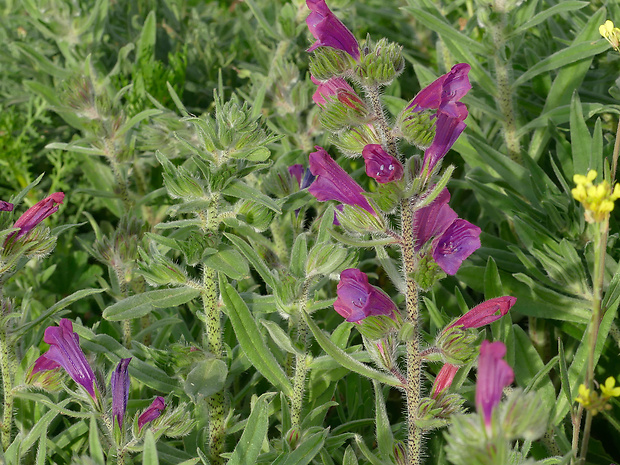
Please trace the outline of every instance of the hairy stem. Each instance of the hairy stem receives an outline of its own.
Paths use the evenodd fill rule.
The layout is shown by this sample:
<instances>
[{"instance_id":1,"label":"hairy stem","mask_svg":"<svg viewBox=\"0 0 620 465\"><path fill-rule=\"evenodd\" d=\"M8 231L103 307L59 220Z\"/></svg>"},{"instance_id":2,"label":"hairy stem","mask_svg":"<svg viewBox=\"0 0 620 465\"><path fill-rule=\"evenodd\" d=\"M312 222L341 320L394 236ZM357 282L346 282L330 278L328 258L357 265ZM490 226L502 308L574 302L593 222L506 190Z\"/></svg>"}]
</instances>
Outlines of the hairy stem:
<instances>
[{"instance_id":1,"label":"hairy stem","mask_svg":"<svg viewBox=\"0 0 620 465\"><path fill-rule=\"evenodd\" d=\"M422 439L422 430L417 424L421 394L421 376L422 360L420 356L418 288L413 276L416 266L414 246L413 215L412 205L410 199L402 199L401 204L402 258L406 281L406 319L413 329L411 336L406 342L407 376L406 390L408 435L408 444L407 465L419 465L421 461Z\"/></svg>"},{"instance_id":2,"label":"hairy stem","mask_svg":"<svg viewBox=\"0 0 620 465\"><path fill-rule=\"evenodd\" d=\"M1 431L1 435L3 450L7 450L11 442L11 436L13 409L14 404L13 387L13 368L14 363L13 350L9 344L7 332L3 324L0 328L0 370L2 375L3 397L3 409Z\"/></svg>"},{"instance_id":3,"label":"hairy stem","mask_svg":"<svg viewBox=\"0 0 620 465\"><path fill-rule=\"evenodd\" d=\"M387 148L389 153L396 158L398 158L398 153L396 141L393 135L390 127L385 116L385 113L382 105L378 86L372 86L365 89L372 108L375 115L376 126L384 143Z\"/></svg>"},{"instance_id":4,"label":"hairy stem","mask_svg":"<svg viewBox=\"0 0 620 465\"><path fill-rule=\"evenodd\" d=\"M305 382L308 369L307 364L308 351L307 347L309 342L308 328L303 317L306 310L308 298L309 280L305 280L299 305L299 316L297 324L297 343L301 351L295 358L295 363L293 385L293 396L291 399L291 423L292 429L299 429L301 422L301 413L305 388Z\"/></svg>"}]
</instances>

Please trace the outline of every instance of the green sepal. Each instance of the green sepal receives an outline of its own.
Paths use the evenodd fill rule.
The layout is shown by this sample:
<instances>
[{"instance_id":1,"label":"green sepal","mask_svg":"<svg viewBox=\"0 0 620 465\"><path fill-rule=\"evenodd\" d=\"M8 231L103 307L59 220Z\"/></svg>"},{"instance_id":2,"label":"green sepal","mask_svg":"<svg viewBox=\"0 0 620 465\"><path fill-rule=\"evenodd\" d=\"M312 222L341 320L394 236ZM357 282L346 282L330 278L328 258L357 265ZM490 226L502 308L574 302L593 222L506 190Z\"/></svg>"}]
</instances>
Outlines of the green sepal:
<instances>
[{"instance_id":1,"label":"green sepal","mask_svg":"<svg viewBox=\"0 0 620 465\"><path fill-rule=\"evenodd\" d=\"M369 47L371 41L368 39L360 60L354 71L355 75L363 85L368 87L388 85L390 83L401 74L405 67L405 61L402 52L402 46L396 43L390 42L386 39L382 38L374 44L373 48Z\"/></svg>"}]
</instances>

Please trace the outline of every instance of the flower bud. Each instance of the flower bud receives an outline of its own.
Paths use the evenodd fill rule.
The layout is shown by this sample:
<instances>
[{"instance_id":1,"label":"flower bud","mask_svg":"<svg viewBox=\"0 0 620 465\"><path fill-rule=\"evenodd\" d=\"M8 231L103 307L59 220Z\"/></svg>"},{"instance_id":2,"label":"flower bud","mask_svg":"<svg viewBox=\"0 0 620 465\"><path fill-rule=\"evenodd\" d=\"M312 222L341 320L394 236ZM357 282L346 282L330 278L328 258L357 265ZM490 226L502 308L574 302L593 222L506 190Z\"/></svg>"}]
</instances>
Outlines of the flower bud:
<instances>
[{"instance_id":1,"label":"flower bud","mask_svg":"<svg viewBox=\"0 0 620 465\"><path fill-rule=\"evenodd\" d=\"M478 337L474 332L465 330L461 327L449 327L440 332L436 340L435 344L440 350L445 362L454 365L463 365L469 362L475 358L477 351L474 343Z\"/></svg>"},{"instance_id":2,"label":"flower bud","mask_svg":"<svg viewBox=\"0 0 620 465\"><path fill-rule=\"evenodd\" d=\"M391 42L383 38L376 43L372 49L366 48L368 52L361 54L360 61L354 72L364 86L388 85L404 70L405 62L402 52L402 46Z\"/></svg>"},{"instance_id":3,"label":"flower bud","mask_svg":"<svg viewBox=\"0 0 620 465\"><path fill-rule=\"evenodd\" d=\"M321 81L325 81L331 78L346 75L355 67L356 61L347 53L328 47L320 47L314 51L314 54L310 57L309 68L311 75Z\"/></svg>"},{"instance_id":4,"label":"flower bud","mask_svg":"<svg viewBox=\"0 0 620 465\"><path fill-rule=\"evenodd\" d=\"M358 157L365 147L370 144L381 144L381 139L377 134L373 125L369 124L363 124L358 126L343 130L334 135L332 139L334 144L342 151L353 157Z\"/></svg>"},{"instance_id":5,"label":"flower bud","mask_svg":"<svg viewBox=\"0 0 620 465\"><path fill-rule=\"evenodd\" d=\"M337 213L337 218L341 226L350 233L355 234L378 233L386 230L385 220L382 215L376 214L372 214L363 208L357 205L344 205L342 211Z\"/></svg>"},{"instance_id":6,"label":"flower bud","mask_svg":"<svg viewBox=\"0 0 620 465\"><path fill-rule=\"evenodd\" d=\"M524 393L522 390L518 389L512 392L504 403L500 405L499 416L503 433L508 440L523 439L530 441L534 441L543 436L547 428L547 424L550 412L546 409L539 392L532 392Z\"/></svg>"}]
</instances>

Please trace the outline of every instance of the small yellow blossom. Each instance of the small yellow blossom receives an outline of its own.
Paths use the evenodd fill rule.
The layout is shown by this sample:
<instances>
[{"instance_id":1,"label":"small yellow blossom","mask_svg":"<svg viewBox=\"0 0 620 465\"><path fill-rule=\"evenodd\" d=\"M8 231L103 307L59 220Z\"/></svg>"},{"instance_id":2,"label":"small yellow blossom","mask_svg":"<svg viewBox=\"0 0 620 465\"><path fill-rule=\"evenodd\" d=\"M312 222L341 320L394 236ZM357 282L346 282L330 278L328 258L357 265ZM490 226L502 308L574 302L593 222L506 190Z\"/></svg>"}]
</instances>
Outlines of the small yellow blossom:
<instances>
[{"instance_id":1,"label":"small yellow blossom","mask_svg":"<svg viewBox=\"0 0 620 465\"><path fill-rule=\"evenodd\" d=\"M620 185L616 184L612 190L608 182L605 180L595 186L593 183L597 176L596 170L590 170L586 176L578 174L574 175L574 179L576 186L571 192L574 198L578 201L582 203L585 209L585 219L590 223L594 223L601 222L608 218L610 213L614 208L614 201L620 197Z\"/></svg>"},{"instance_id":2,"label":"small yellow blossom","mask_svg":"<svg viewBox=\"0 0 620 465\"><path fill-rule=\"evenodd\" d=\"M584 384L580 384L579 389L578 387L579 395L575 400L587 408L591 403L590 389L587 389L585 385Z\"/></svg>"},{"instance_id":3,"label":"small yellow blossom","mask_svg":"<svg viewBox=\"0 0 620 465\"><path fill-rule=\"evenodd\" d=\"M599 27L599 31L602 37L604 37L611 45L615 50L620 52L620 29L615 27L613 21L607 20L604 24Z\"/></svg>"},{"instance_id":4,"label":"small yellow blossom","mask_svg":"<svg viewBox=\"0 0 620 465\"><path fill-rule=\"evenodd\" d=\"M611 377L608 377L604 385L601 385L600 387L602 395L607 398L616 397L620 397L620 387L615 387L615 378Z\"/></svg>"}]
</instances>

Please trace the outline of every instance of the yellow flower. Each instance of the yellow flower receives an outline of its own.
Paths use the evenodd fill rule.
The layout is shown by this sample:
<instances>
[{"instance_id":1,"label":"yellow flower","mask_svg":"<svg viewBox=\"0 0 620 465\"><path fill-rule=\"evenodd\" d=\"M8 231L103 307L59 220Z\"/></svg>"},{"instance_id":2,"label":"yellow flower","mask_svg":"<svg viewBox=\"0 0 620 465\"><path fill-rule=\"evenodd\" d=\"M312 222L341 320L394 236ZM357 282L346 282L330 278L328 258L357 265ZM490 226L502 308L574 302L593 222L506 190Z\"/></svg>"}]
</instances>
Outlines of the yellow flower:
<instances>
[{"instance_id":1,"label":"yellow flower","mask_svg":"<svg viewBox=\"0 0 620 465\"><path fill-rule=\"evenodd\" d=\"M581 404L585 407L589 406L591 402L590 395L590 389L587 389L585 385L584 384L580 384L579 389L578 387L579 395L575 400Z\"/></svg>"},{"instance_id":2,"label":"yellow flower","mask_svg":"<svg viewBox=\"0 0 620 465\"><path fill-rule=\"evenodd\" d=\"M602 37L604 37L612 46L616 51L620 51L620 29L615 27L613 21L607 20L604 24L599 27L599 31Z\"/></svg>"},{"instance_id":3,"label":"yellow flower","mask_svg":"<svg viewBox=\"0 0 620 465\"><path fill-rule=\"evenodd\" d=\"M585 209L585 218L590 223L601 222L608 218L610 213L614 208L614 201L620 197L620 185L616 184L613 189L605 179L600 183L595 185L593 182L597 177L597 172L591 169L586 176L578 174L574 175L574 181L576 186L571 192L574 198L581 203L582 203Z\"/></svg>"},{"instance_id":4,"label":"yellow flower","mask_svg":"<svg viewBox=\"0 0 620 465\"><path fill-rule=\"evenodd\" d=\"M605 384L600 386L601 392L603 396L608 398L615 397L620 397L620 387L615 387L615 378L611 377L608 377L605 382Z\"/></svg>"}]
</instances>

